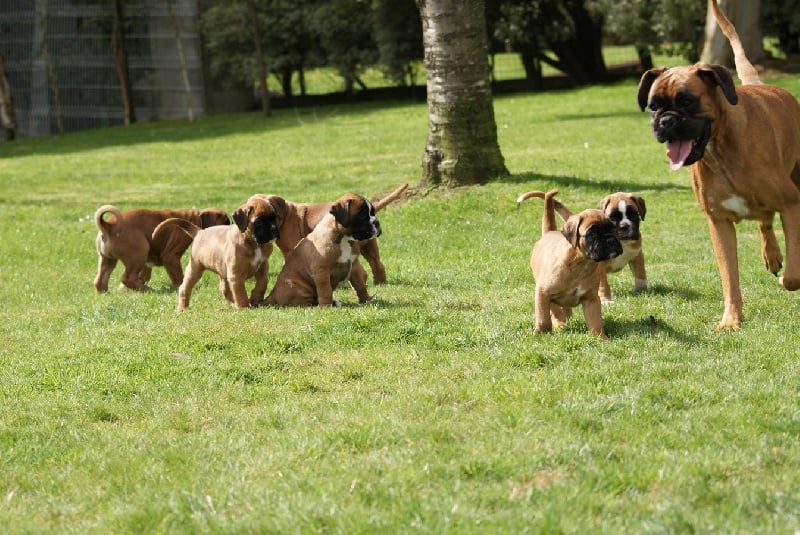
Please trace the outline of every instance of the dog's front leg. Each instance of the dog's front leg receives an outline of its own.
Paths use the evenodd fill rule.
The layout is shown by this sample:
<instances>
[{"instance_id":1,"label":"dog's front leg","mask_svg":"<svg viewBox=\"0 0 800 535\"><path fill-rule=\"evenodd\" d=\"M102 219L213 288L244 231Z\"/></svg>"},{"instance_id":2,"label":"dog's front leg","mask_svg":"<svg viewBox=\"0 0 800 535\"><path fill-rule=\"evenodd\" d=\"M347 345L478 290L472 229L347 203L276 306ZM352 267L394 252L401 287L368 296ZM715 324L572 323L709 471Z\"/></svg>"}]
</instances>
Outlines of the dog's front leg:
<instances>
[{"instance_id":1,"label":"dog's front leg","mask_svg":"<svg viewBox=\"0 0 800 535\"><path fill-rule=\"evenodd\" d=\"M233 301L236 307L241 309L250 307L250 301L248 298L245 286L246 277L229 276L227 280L231 291L233 295Z\"/></svg>"},{"instance_id":2,"label":"dog's front leg","mask_svg":"<svg viewBox=\"0 0 800 535\"><path fill-rule=\"evenodd\" d=\"M593 334L597 335L604 340L608 338L604 332L602 318L602 306L600 298L596 295L592 296L592 297L584 299L581 304L585 320L590 332Z\"/></svg>"},{"instance_id":3,"label":"dog's front leg","mask_svg":"<svg viewBox=\"0 0 800 535\"><path fill-rule=\"evenodd\" d=\"M266 291L268 283L268 262L264 261L259 267L254 275L256 282L254 287L251 292L249 301L251 306L258 306L263 301Z\"/></svg>"},{"instance_id":4,"label":"dog's front leg","mask_svg":"<svg viewBox=\"0 0 800 535\"><path fill-rule=\"evenodd\" d=\"M549 293L540 289L537 286L535 297L535 333L552 332L552 323L550 310L551 306L551 301Z\"/></svg>"},{"instance_id":5,"label":"dog's front leg","mask_svg":"<svg viewBox=\"0 0 800 535\"><path fill-rule=\"evenodd\" d=\"M372 300L372 296L369 295L366 284L367 274L356 258L352 266L349 281L355 292L360 303L366 303Z\"/></svg>"},{"instance_id":6,"label":"dog's front leg","mask_svg":"<svg viewBox=\"0 0 800 535\"><path fill-rule=\"evenodd\" d=\"M716 330L731 330L739 328L743 319L742 306L742 297L739 282L737 243L736 230L732 221L721 219L715 219L708 216L708 222L711 240L717 263L723 292L724 309L722 318Z\"/></svg>"},{"instance_id":7,"label":"dog's front leg","mask_svg":"<svg viewBox=\"0 0 800 535\"><path fill-rule=\"evenodd\" d=\"M318 306L332 306L333 302L333 289L331 283L331 276L329 271L323 271L313 275L313 278L316 290Z\"/></svg>"}]
</instances>

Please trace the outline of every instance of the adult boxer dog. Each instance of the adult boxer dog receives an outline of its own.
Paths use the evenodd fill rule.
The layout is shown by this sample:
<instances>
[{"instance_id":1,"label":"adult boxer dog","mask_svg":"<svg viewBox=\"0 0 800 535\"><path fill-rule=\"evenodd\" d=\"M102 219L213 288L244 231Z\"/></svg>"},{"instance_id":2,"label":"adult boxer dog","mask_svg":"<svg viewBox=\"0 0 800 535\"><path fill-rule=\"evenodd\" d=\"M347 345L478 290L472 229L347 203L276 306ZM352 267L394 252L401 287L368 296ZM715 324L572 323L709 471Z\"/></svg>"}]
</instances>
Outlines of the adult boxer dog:
<instances>
[{"instance_id":1,"label":"adult boxer dog","mask_svg":"<svg viewBox=\"0 0 800 535\"><path fill-rule=\"evenodd\" d=\"M340 305L333 298L333 290L342 282L349 279L357 293L366 291L365 285L366 277L355 279L351 276L351 270L355 264L362 243L381 234L380 224L375 215L376 210L371 202L359 195L349 193L334 202L326 214L308 235L304 237L286 257L273 289L264 301L265 305L298 306L323 306ZM361 290L355 287L359 283Z\"/></svg>"},{"instance_id":2,"label":"adult boxer dog","mask_svg":"<svg viewBox=\"0 0 800 535\"><path fill-rule=\"evenodd\" d=\"M585 210L568 218L559 232L555 219L554 197L559 190L552 190L548 192L528 192L528 197L535 196L544 199L545 205L542 220L542 236L534 245L530 258L530 264L535 283L535 332L550 332L554 326L561 329L572 314L572 308L580 304L589 330L603 339L607 338L603 328L601 313L601 303L598 295L600 262L610 260L622 254L622 246L616 235L614 226L603 211L595 209Z\"/></svg>"},{"instance_id":3,"label":"adult boxer dog","mask_svg":"<svg viewBox=\"0 0 800 535\"><path fill-rule=\"evenodd\" d=\"M280 236L276 242L284 257L290 253L303 237L309 234L316 226L330 211L334 203L329 202L317 203L296 203L284 200L285 208L284 222L280 229ZM369 263L375 284L382 284L386 282L386 276L385 267L381 260L378 244L376 238L371 238L360 243L360 253ZM387 195L373 203L374 209L378 212L399 197L407 189L408 184L404 183ZM366 280L366 273L361 265L356 262L353 266L353 275ZM369 295L360 295L358 299L362 302L369 299Z\"/></svg>"},{"instance_id":4,"label":"adult boxer dog","mask_svg":"<svg viewBox=\"0 0 800 535\"><path fill-rule=\"evenodd\" d=\"M640 229L640 222L644 220L646 213L646 205L643 198L624 192L618 192L606 196L597 204L597 209L603 211L614 225L623 250L622 254L610 260L600 263L598 270L600 280L598 292L601 302L608 303L612 301L612 296L607 274L621 271L625 266L629 267L634 277L634 292L650 290L647 278ZM554 209L565 222L574 214L560 202L554 199ZM519 196L517 200L518 205L525 200L534 196L540 196L542 192L529 192Z\"/></svg>"},{"instance_id":5,"label":"adult boxer dog","mask_svg":"<svg viewBox=\"0 0 800 535\"><path fill-rule=\"evenodd\" d=\"M121 278L121 288L140 290L146 290L152 271L152 265L163 265L174 285L179 285L184 277L181 265L181 257L192 242L183 232L163 232L156 241L152 239L153 231L158 224L169 218L176 217L184 219L204 228L216 225L229 224L229 216L218 208L170 210L135 209L122 212L113 205L103 205L95 212L94 219L98 232L95 243L98 256L98 270L94 283L97 292L107 292L109 278L118 261L122 261L126 269Z\"/></svg>"},{"instance_id":6,"label":"adult boxer dog","mask_svg":"<svg viewBox=\"0 0 800 535\"><path fill-rule=\"evenodd\" d=\"M153 234L155 241L161 232L170 232L177 227L193 240L189 263L178 291L178 312L188 308L193 288L200 279L205 270L211 270L220 276L220 292L225 299L240 309L258 305L263 300L268 284L268 261L273 249L273 241L278 237L281 220L275 205L258 196L253 196L244 204L235 210L232 216L234 224L209 227L204 229L184 219L170 218L158 225ZM248 299L244 282L251 277L257 279Z\"/></svg>"},{"instance_id":7,"label":"adult boxer dog","mask_svg":"<svg viewBox=\"0 0 800 535\"><path fill-rule=\"evenodd\" d=\"M762 257L769 271L777 274L782 266L783 258L772 227L775 211L780 215L785 236L786 268L779 282L788 290L800 289L800 128L800 105L790 93L779 87L764 85L746 56L735 29L714 0L711 5L719 25L733 47L737 74L743 85L737 88L725 67L700 63L690 66L651 69L642 76L638 91L638 102L642 110L649 110L656 140L666 143L670 165L673 170L690 165L692 187L700 207L707 216L711 240L720 273L725 308L717 330L738 329L743 321L735 224L742 219L756 220L761 234Z\"/></svg>"}]
</instances>

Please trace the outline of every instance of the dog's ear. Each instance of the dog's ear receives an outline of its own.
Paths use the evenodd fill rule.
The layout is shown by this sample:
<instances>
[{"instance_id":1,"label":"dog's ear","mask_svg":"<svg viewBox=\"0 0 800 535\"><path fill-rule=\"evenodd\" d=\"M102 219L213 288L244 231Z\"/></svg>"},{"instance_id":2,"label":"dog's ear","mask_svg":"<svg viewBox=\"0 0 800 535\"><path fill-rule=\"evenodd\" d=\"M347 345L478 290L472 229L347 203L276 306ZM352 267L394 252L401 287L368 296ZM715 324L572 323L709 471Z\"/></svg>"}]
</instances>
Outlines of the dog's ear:
<instances>
[{"instance_id":1,"label":"dog's ear","mask_svg":"<svg viewBox=\"0 0 800 535\"><path fill-rule=\"evenodd\" d=\"M597 205L597 209L603 211L605 214L605 211L609 203L610 202L608 197L604 197Z\"/></svg>"},{"instance_id":2,"label":"dog's ear","mask_svg":"<svg viewBox=\"0 0 800 535\"><path fill-rule=\"evenodd\" d=\"M580 238L579 233L579 229L582 218L577 215L572 215L563 225L561 231L564 236L572 247L578 248Z\"/></svg>"},{"instance_id":3,"label":"dog's ear","mask_svg":"<svg viewBox=\"0 0 800 535\"><path fill-rule=\"evenodd\" d=\"M736 105L738 101L738 97L736 93L734 82L727 68L720 65L703 65L697 71L699 76L708 83L718 86L722 91L727 101L732 105Z\"/></svg>"},{"instance_id":4,"label":"dog's ear","mask_svg":"<svg viewBox=\"0 0 800 535\"><path fill-rule=\"evenodd\" d=\"M654 81L668 69L665 67L657 67L659 68L654 68L647 71L641 77L638 89L638 101L641 111L645 110L647 106L650 89Z\"/></svg>"},{"instance_id":5,"label":"dog's ear","mask_svg":"<svg viewBox=\"0 0 800 535\"><path fill-rule=\"evenodd\" d=\"M278 220L282 222L286 216L287 208L286 203L284 199L278 196L269 196L269 202Z\"/></svg>"},{"instance_id":6,"label":"dog's ear","mask_svg":"<svg viewBox=\"0 0 800 535\"><path fill-rule=\"evenodd\" d=\"M636 204L639 214L640 220L644 221L646 213L646 206L645 202L643 198L638 196L631 196L632 201Z\"/></svg>"},{"instance_id":7,"label":"dog's ear","mask_svg":"<svg viewBox=\"0 0 800 535\"><path fill-rule=\"evenodd\" d=\"M242 233L244 233L248 226L250 214L252 210L252 206L242 206L234 212L232 217L234 222Z\"/></svg>"},{"instance_id":8,"label":"dog's ear","mask_svg":"<svg viewBox=\"0 0 800 535\"><path fill-rule=\"evenodd\" d=\"M342 226L346 228L350 227L350 214L349 210L350 200L339 202L335 203L332 207L329 213L333 214L337 222Z\"/></svg>"}]
</instances>

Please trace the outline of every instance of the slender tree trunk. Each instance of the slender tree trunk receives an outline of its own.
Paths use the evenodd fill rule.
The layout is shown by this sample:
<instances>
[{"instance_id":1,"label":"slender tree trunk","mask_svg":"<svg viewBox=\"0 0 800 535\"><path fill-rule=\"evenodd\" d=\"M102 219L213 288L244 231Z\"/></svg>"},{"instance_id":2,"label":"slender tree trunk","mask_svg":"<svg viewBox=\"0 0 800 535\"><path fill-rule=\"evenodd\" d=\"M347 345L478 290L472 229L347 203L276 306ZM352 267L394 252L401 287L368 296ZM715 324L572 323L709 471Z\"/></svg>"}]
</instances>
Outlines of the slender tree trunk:
<instances>
[{"instance_id":1,"label":"slender tree trunk","mask_svg":"<svg viewBox=\"0 0 800 535\"><path fill-rule=\"evenodd\" d=\"M719 4L723 11L735 26L748 58L752 62L761 61L766 56L763 48L760 21L760 0L720 0ZM719 28L709 3L713 0L708 1L705 35L705 39L700 60L706 63L733 66L733 53L726 38Z\"/></svg>"},{"instance_id":2,"label":"slender tree trunk","mask_svg":"<svg viewBox=\"0 0 800 535\"><path fill-rule=\"evenodd\" d=\"M64 134L63 115L60 98L55 62L49 52L47 44L47 2L45 1L41 4L37 4L37 8L36 17L41 39L40 47L46 70L49 85L53 100L53 106L56 119L57 134Z\"/></svg>"},{"instance_id":3,"label":"slender tree trunk","mask_svg":"<svg viewBox=\"0 0 800 535\"><path fill-rule=\"evenodd\" d=\"M422 21L427 75L427 93L429 120L429 132L422 163L423 169L422 184L429 186L451 186L484 183L500 175L508 174L498 143L491 90L485 17L483 0L416 0Z\"/></svg>"},{"instance_id":4,"label":"slender tree trunk","mask_svg":"<svg viewBox=\"0 0 800 535\"><path fill-rule=\"evenodd\" d=\"M123 25L124 16L123 15L122 0L113 0L113 17L111 37L111 42L119 84L124 114L124 124L129 125L136 122L136 120L131 83L129 75L129 69Z\"/></svg>"},{"instance_id":5,"label":"slender tree trunk","mask_svg":"<svg viewBox=\"0 0 800 535\"><path fill-rule=\"evenodd\" d=\"M271 114L271 102L268 88L267 71L261 39L261 35L256 7L255 0L248 0L247 3L250 20L250 26L256 54L256 62L259 79L258 88L261 98L263 116L268 118Z\"/></svg>"},{"instance_id":6,"label":"slender tree trunk","mask_svg":"<svg viewBox=\"0 0 800 535\"><path fill-rule=\"evenodd\" d=\"M175 42L185 90L186 94L187 116L190 121L194 120L191 86L189 79L181 37L179 28L176 20L174 14L170 0L165 0L169 19L175 34Z\"/></svg>"},{"instance_id":7,"label":"slender tree trunk","mask_svg":"<svg viewBox=\"0 0 800 535\"><path fill-rule=\"evenodd\" d=\"M10 85L7 78L4 60L2 52L0 50L0 124L3 128L5 132L5 139L10 141L15 139L16 135L16 119L11 92Z\"/></svg>"}]
</instances>

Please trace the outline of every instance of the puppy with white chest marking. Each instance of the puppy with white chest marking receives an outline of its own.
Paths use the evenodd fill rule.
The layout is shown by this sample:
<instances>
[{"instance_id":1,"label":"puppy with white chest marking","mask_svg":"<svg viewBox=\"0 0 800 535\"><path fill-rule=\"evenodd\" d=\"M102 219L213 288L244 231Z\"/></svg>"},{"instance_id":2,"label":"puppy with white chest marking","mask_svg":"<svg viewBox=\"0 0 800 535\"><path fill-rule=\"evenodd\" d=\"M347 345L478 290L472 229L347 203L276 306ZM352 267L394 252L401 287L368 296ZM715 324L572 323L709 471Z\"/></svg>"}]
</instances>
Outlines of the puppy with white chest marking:
<instances>
[{"instance_id":1,"label":"puppy with white chest marking","mask_svg":"<svg viewBox=\"0 0 800 535\"><path fill-rule=\"evenodd\" d=\"M296 203L271 195L264 195L268 199L274 199L282 212L283 222L280 231L280 237L276 240L276 244L281 251L285 259L302 239L309 234L330 211L334 203L330 202L310 203ZM373 238L362 240L359 246L360 255L369 263L375 284L383 284L387 281L385 267L381 260L377 239ZM357 260L352 265L350 281L353 288L357 295L359 302L364 303L372 299L366 288L367 273ZM376 213L398 198L408 187L408 183L403 183L393 191L372 203Z\"/></svg>"},{"instance_id":2,"label":"puppy with white chest marking","mask_svg":"<svg viewBox=\"0 0 800 535\"><path fill-rule=\"evenodd\" d=\"M333 300L333 290L344 281L350 279L352 284L351 271L360 252L361 242L377 237L381 234L380 224L375 215L375 209L371 202L359 195L350 193L337 200L309 234L300 240L296 247L286 256L284 265L278 276L274 287L263 303L267 305L296 306L328 306L340 304ZM365 277L355 283L365 285Z\"/></svg>"},{"instance_id":3,"label":"puppy with white chest marking","mask_svg":"<svg viewBox=\"0 0 800 535\"><path fill-rule=\"evenodd\" d=\"M643 198L624 192L617 192L604 197L598 204L597 208L605 213L614 225L623 250L622 254L610 260L602 262L598 269L600 280L598 293L602 302L607 303L612 301L612 296L607 274L621 271L625 266L629 267L634 277L633 292L650 290L647 278L639 223L645 219L646 211L646 205ZM574 214L559 201L554 200L555 211L565 221ZM518 204L532 196L530 192L519 196L517 200Z\"/></svg>"},{"instance_id":4,"label":"puppy with white chest marking","mask_svg":"<svg viewBox=\"0 0 800 535\"><path fill-rule=\"evenodd\" d=\"M178 312L186 309L189 305L192 289L200 279L204 270L211 270L220 276L220 292L225 299L239 308L258 305L263 299L268 284L268 260L273 249L273 242L279 235L280 218L274 205L259 196L253 196L233 213L234 224L218 226L202 229L190 222L180 219L168 219L155 228L154 237L173 226L178 227L193 239L190 260L178 292ZM248 300L244 282L252 276L257 280Z\"/></svg>"},{"instance_id":5,"label":"puppy with white chest marking","mask_svg":"<svg viewBox=\"0 0 800 535\"><path fill-rule=\"evenodd\" d=\"M725 66L700 63L690 66L653 68L642 75L638 91L638 105L650 113L652 130L658 142L665 143L671 170L690 167L692 187L698 204L707 217L709 232L720 275L723 298L723 313L717 330L739 329L743 318L743 301L740 286L735 223L743 219L756 220L760 231L762 258L769 271L777 274L782 267L783 257L773 229L774 215L779 212L784 233L786 253L786 268L779 282L788 290L800 290L800 104L790 92L780 87L764 84L747 58L735 28L720 9L716 0L712 0L710 4L719 25L733 48L737 75L743 84L737 86Z\"/></svg>"},{"instance_id":6,"label":"puppy with white chest marking","mask_svg":"<svg viewBox=\"0 0 800 535\"><path fill-rule=\"evenodd\" d=\"M531 250L530 265L536 285L535 292L535 332L547 332L562 327L571 315L572 308L580 304L589 330L603 339L607 338L603 328L601 313L601 303L598 295L600 263L614 258L622 254L622 246L612 223L602 211L595 209L585 210L568 218L559 232L556 225L554 200L557 190L552 190L546 193L536 191L527 193L527 198L533 197L544 198L545 204L542 219L542 235Z\"/></svg>"}]
</instances>

